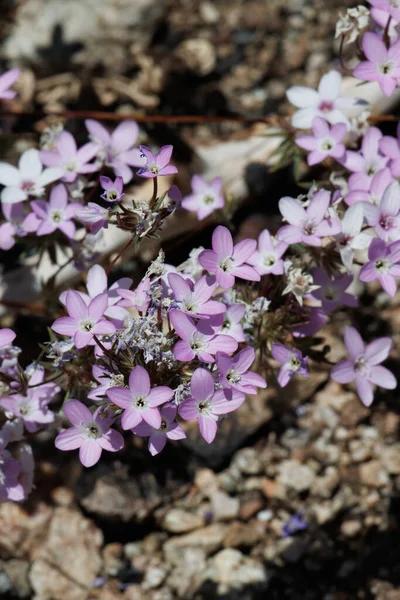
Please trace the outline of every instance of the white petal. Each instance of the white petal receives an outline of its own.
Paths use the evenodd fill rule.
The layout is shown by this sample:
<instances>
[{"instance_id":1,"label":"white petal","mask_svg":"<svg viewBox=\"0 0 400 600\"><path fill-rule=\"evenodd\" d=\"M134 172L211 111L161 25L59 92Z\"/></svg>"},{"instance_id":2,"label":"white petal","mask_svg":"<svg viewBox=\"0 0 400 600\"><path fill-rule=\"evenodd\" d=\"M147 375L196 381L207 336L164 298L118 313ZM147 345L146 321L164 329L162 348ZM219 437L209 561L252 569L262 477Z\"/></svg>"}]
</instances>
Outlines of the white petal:
<instances>
[{"instance_id":1,"label":"white petal","mask_svg":"<svg viewBox=\"0 0 400 600\"><path fill-rule=\"evenodd\" d=\"M310 88L302 86L295 86L287 89L287 97L290 103L299 108L317 107L320 101L320 97L318 93L314 90Z\"/></svg>"},{"instance_id":2,"label":"white petal","mask_svg":"<svg viewBox=\"0 0 400 600\"><path fill-rule=\"evenodd\" d=\"M339 72L333 70L326 74L322 77L318 87L318 91L321 97L325 100L333 100L338 97L340 90L342 78Z\"/></svg>"},{"instance_id":3,"label":"white petal","mask_svg":"<svg viewBox=\"0 0 400 600\"><path fill-rule=\"evenodd\" d=\"M29 149L22 154L19 161L19 168L22 177L35 180L41 174L42 170L42 163L41 163L39 151L35 149Z\"/></svg>"},{"instance_id":4,"label":"white petal","mask_svg":"<svg viewBox=\"0 0 400 600\"><path fill-rule=\"evenodd\" d=\"M4 162L0 162L0 184L7 186L18 186L21 179L20 174L17 168L9 164Z\"/></svg>"}]
</instances>

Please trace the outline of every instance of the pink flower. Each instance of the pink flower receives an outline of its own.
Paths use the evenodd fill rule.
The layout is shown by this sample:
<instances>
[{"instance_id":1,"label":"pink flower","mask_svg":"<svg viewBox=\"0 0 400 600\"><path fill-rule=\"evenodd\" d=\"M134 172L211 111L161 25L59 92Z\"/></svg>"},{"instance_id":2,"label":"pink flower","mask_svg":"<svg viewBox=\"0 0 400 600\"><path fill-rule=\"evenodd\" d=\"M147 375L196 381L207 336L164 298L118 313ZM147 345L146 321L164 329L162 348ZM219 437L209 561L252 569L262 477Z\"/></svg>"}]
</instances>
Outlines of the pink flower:
<instances>
[{"instance_id":1,"label":"pink flower","mask_svg":"<svg viewBox=\"0 0 400 600\"><path fill-rule=\"evenodd\" d=\"M321 301L321 307L326 312L332 312L339 306L343 305L353 307L357 306L358 302L356 297L344 291L349 287L353 280L353 276L349 274L340 274L333 278L331 278L323 268L316 268L313 272L313 278L315 283L321 287L311 293L313 297Z\"/></svg>"},{"instance_id":2,"label":"pink flower","mask_svg":"<svg viewBox=\"0 0 400 600\"><path fill-rule=\"evenodd\" d=\"M65 403L64 408L65 415L74 426L60 433L55 440L55 446L60 450L65 451L79 449L79 458L84 467L90 467L96 464L100 458L103 450L114 452L121 450L124 444L123 436L117 431L110 427L112 420L105 418L101 416L102 407L100 407L92 414L88 408L82 403L75 399L71 399Z\"/></svg>"},{"instance_id":3,"label":"pink flower","mask_svg":"<svg viewBox=\"0 0 400 600\"><path fill-rule=\"evenodd\" d=\"M7 328L2 328L4 329L0 329L0 348L10 345L13 341L15 339L16 335L11 329Z\"/></svg>"},{"instance_id":4,"label":"pink flower","mask_svg":"<svg viewBox=\"0 0 400 600\"><path fill-rule=\"evenodd\" d=\"M370 181L368 177L361 181L356 181L350 177L348 192L344 198L344 200L349 207L359 202L367 202L379 206L384 192L393 180L390 169L388 168L383 168L376 173Z\"/></svg>"},{"instance_id":5,"label":"pink flower","mask_svg":"<svg viewBox=\"0 0 400 600\"><path fill-rule=\"evenodd\" d=\"M270 235L269 231L265 229L260 234L258 240L258 248L247 261L251 264L260 275L263 275L271 273L275 275L282 275L284 272L284 267L282 257L288 247L286 243L278 240Z\"/></svg>"},{"instance_id":6,"label":"pink flower","mask_svg":"<svg viewBox=\"0 0 400 600\"><path fill-rule=\"evenodd\" d=\"M397 127L397 139L391 136L383 136L380 141L379 147L382 154L390 159L389 165L391 172L394 177L400 177L400 122Z\"/></svg>"},{"instance_id":7,"label":"pink flower","mask_svg":"<svg viewBox=\"0 0 400 600\"><path fill-rule=\"evenodd\" d=\"M374 175L379 171L385 167L389 159L380 153L379 147L382 136L381 131L375 127L369 127L363 138L361 145L361 151L357 152L348 150L343 159L338 161L347 169L355 174L350 177L349 184L356 189L360 189L360 185L368 186L368 190Z\"/></svg>"},{"instance_id":8,"label":"pink flower","mask_svg":"<svg viewBox=\"0 0 400 600\"><path fill-rule=\"evenodd\" d=\"M225 203L222 191L223 182L221 177L216 177L209 183L202 177L198 175L194 175L191 180L192 194L185 197L182 201L182 207L189 211L196 212L199 220L202 220L211 214L217 209L223 208Z\"/></svg>"},{"instance_id":9,"label":"pink flower","mask_svg":"<svg viewBox=\"0 0 400 600\"><path fill-rule=\"evenodd\" d=\"M129 166L139 167L142 166L144 162L139 149L133 147L139 135L139 126L133 121L125 121L119 124L111 135L106 128L96 120L89 119L84 122L93 142L100 145L105 155L105 164L113 168L116 175L122 177L124 184L128 183L133 178L133 173Z\"/></svg>"},{"instance_id":10,"label":"pink flower","mask_svg":"<svg viewBox=\"0 0 400 600\"><path fill-rule=\"evenodd\" d=\"M235 276L246 280L255 281L260 281L260 276L255 269L246 263L255 251L257 245L255 240L247 239L240 242L234 246L231 234L227 228L223 226L218 226L214 231L212 235L212 246L213 250L205 250L201 252L198 259L202 267L211 273L215 274L218 284L223 288L227 289L233 287L235 280Z\"/></svg>"},{"instance_id":11,"label":"pink flower","mask_svg":"<svg viewBox=\"0 0 400 600\"><path fill-rule=\"evenodd\" d=\"M98 170L97 164L88 164L96 155L99 149L99 145L91 142L84 145L78 150L75 140L72 134L66 131L62 131L57 137L55 143L56 147L56 151L52 151L44 150L40 152L40 158L45 166L54 167L60 167L63 171L63 181L70 183L75 181L79 174L91 173Z\"/></svg>"},{"instance_id":12,"label":"pink flower","mask_svg":"<svg viewBox=\"0 0 400 600\"><path fill-rule=\"evenodd\" d=\"M221 302L210 299L216 287L216 283L213 282L210 277L206 276L201 277L194 285L189 279L185 279L177 273L170 273L168 276L168 281L173 293L176 303L176 307L182 312L196 318L202 318L226 312L226 306Z\"/></svg>"},{"instance_id":13,"label":"pink flower","mask_svg":"<svg viewBox=\"0 0 400 600\"><path fill-rule=\"evenodd\" d=\"M184 362L188 362L192 360L196 357L203 362L214 362L213 356L219 351L225 352L230 354L237 350L238 344L236 340L230 336L217 334L222 324L222 316L217 325L215 323L215 317L207 320L202 320L195 324L193 320L179 310L174 310L169 313L171 322L176 332L181 339L175 345L173 351L176 360Z\"/></svg>"},{"instance_id":14,"label":"pink flower","mask_svg":"<svg viewBox=\"0 0 400 600\"><path fill-rule=\"evenodd\" d=\"M141 145L143 146L139 146L142 157L146 159L146 165L137 171L137 175L146 178L153 178L159 176L164 176L174 174L178 172L177 168L169 164L172 154L173 146L169 145L161 147L158 153L155 156L148 147Z\"/></svg>"},{"instance_id":15,"label":"pink flower","mask_svg":"<svg viewBox=\"0 0 400 600\"><path fill-rule=\"evenodd\" d=\"M257 394L257 388L266 388L267 384L263 377L258 374L248 370L255 360L255 351L252 347L247 347L231 358L226 354L222 352L218 352L216 356L216 362L220 375L220 382L224 387L233 389L246 394Z\"/></svg>"},{"instance_id":16,"label":"pink flower","mask_svg":"<svg viewBox=\"0 0 400 600\"><path fill-rule=\"evenodd\" d=\"M387 246L385 242L378 238L374 238L371 243L368 250L368 255L369 261L361 269L359 275L360 280L364 282L369 282L378 279L384 290L392 297L395 295L397 288L395 277L400 277L400 241L394 242Z\"/></svg>"},{"instance_id":17,"label":"pink flower","mask_svg":"<svg viewBox=\"0 0 400 600\"><path fill-rule=\"evenodd\" d=\"M235 410L241 406L245 399L245 395L235 390L231 391L222 389L215 391L215 384L210 372L202 368L197 368L192 376L191 383L191 397L182 401L178 409L179 415L186 420L198 420L200 432L207 443L211 443L215 438L217 430L217 422L220 415L226 414Z\"/></svg>"},{"instance_id":18,"label":"pink flower","mask_svg":"<svg viewBox=\"0 0 400 600\"><path fill-rule=\"evenodd\" d=\"M245 338L241 322L245 314L246 308L243 304L238 303L230 305L226 311L223 316L223 323L219 333L228 335L232 337L239 342L244 342Z\"/></svg>"},{"instance_id":19,"label":"pink flower","mask_svg":"<svg viewBox=\"0 0 400 600\"><path fill-rule=\"evenodd\" d=\"M278 376L278 382L281 387L285 387L287 385L294 374L299 374L309 378L309 374L307 368L308 357L303 357L301 350L288 348L282 344L277 343L271 345L271 353L274 359L282 364Z\"/></svg>"},{"instance_id":20,"label":"pink flower","mask_svg":"<svg viewBox=\"0 0 400 600\"><path fill-rule=\"evenodd\" d=\"M31 232L35 232L40 223L35 214L31 213L25 216L23 203L2 203L2 212L7 221L0 225L0 249L7 250L13 247L15 243L15 237L23 237Z\"/></svg>"},{"instance_id":21,"label":"pink flower","mask_svg":"<svg viewBox=\"0 0 400 600\"><path fill-rule=\"evenodd\" d=\"M8 89L13 85L18 78L20 74L20 69L15 68L3 73L0 77L0 100L8 100L12 99L16 96L16 92Z\"/></svg>"},{"instance_id":22,"label":"pink flower","mask_svg":"<svg viewBox=\"0 0 400 600\"><path fill-rule=\"evenodd\" d=\"M344 341L349 357L347 360L343 360L333 367L331 374L332 379L341 384L346 384L355 380L356 387L358 395L365 406L370 406L373 400L373 390L372 385L377 385L386 389L395 389L397 385L396 379L390 371L384 367L380 366L380 363L387 359L394 343L387 337L379 338L366 346L357 330L352 327L346 327L344 333Z\"/></svg>"},{"instance_id":23,"label":"pink flower","mask_svg":"<svg viewBox=\"0 0 400 600\"><path fill-rule=\"evenodd\" d=\"M77 292L88 307L93 299L102 294L107 294L107 307L104 312L104 316L119 321L123 321L130 314L121 306L124 306L119 292L124 288L129 288L132 283L132 278L122 278L113 283L108 289L108 280L106 272L100 265L95 265L88 270L86 285L87 289L87 294L79 291ZM65 306L67 297L68 291L61 293L59 299Z\"/></svg>"},{"instance_id":24,"label":"pink flower","mask_svg":"<svg viewBox=\"0 0 400 600\"><path fill-rule=\"evenodd\" d=\"M123 192L123 181L122 177L116 177L114 182L108 177L100 176L100 184L104 191L100 197L109 202L119 202L125 194Z\"/></svg>"},{"instance_id":25,"label":"pink flower","mask_svg":"<svg viewBox=\"0 0 400 600\"><path fill-rule=\"evenodd\" d=\"M151 301L150 297L148 293L150 289L151 285L151 280L147 278L142 280L134 291L127 289L118 289L118 294L122 299L119 304L124 307L134 307L137 311L142 313L146 312L149 306Z\"/></svg>"},{"instance_id":26,"label":"pink flower","mask_svg":"<svg viewBox=\"0 0 400 600\"><path fill-rule=\"evenodd\" d=\"M76 210L75 217L89 227L90 233L94 235L98 233L103 228L108 229L109 221L112 216L112 212L109 208L105 208L95 203L89 202L87 206L82 206Z\"/></svg>"},{"instance_id":27,"label":"pink flower","mask_svg":"<svg viewBox=\"0 0 400 600\"><path fill-rule=\"evenodd\" d=\"M344 145L340 143L345 136L347 131L347 126L343 123L338 123L330 127L326 120L319 117L315 117L312 122L312 127L313 135L302 135L296 138L295 143L302 148L310 151L307 160L309 167L319 163L329 156L336 158L342 158L346 150Z\"/></svg>"},{"instance_id":28,"label":"pink flower","mask_svg":"<svg viewBox=\"0 0 400 600\"><path fill-rule=\"evenodd\" d=\"M320 190L314 194L310 201L309 206L305 209L298 200L288 197L282 198L279 202L279 208L282 215L289 224L280 228L277 235L278 239L288 244L303 243L310 246L321 246L322 242L321 238L338 234L341 230L341 222L337 219L326 219L325 216L330 203L330 194L325 190Z\"/></svg>"},{"instance_id":29,"label":"pink flower","mask_svg":"<svg viewBox=\"0 0 400 600\"><path fill-rule=\"evenodd\" d=\"M181 426L176 423L174 419L176 418L177 408L174 404L167 404L160 409L161 419L161 424L159 428L154 428L144 421L132 429L132 432L136 435L143 437L149 437L148 444L148 448L153 457L155 455L163 450L166 444L167 438L171 440L178 440L186 438L186 436Z\"/></svg>"},{"instance_id":30,"label":"pink flower","mask_svg":"<svg viewBox=\"0 0 400 600\"><path fill-rule=\"evenodd\" d=\"M63 170L59 168L55 168L43 169L39 151L35 149L29 149L24 152L19 159L18 168L0 161L0 184L5 186L1 193L1 199L2 203L18 203L25 200L30 196L41 196L44 192L45 186L60 178L63 174Z\"/></svg>"},{"instance_id":31,"label":"pink flower","mask_svg":"<svg viewBox=\"0 0 400 600\"><path fill-rule=\"evenodd\" d=\"M368 0L369 4L370 4L375 8L371 10L375 13L377 11L386 13L386 19L383 26L385 26L388 19L389 14L395 21L400 22L400 6L396 0Z\"/></svg>"},{"instance_id":32,"label":"pink flower","mask_svg":"<svg viewBox=\"0 0 400 600\"><path fill-rule=\"evenodd\" d=\"M400 76L400 40L397 41L388 48L379 35L371 32L366 32L363 37L362 42L363 51L368 60L359 63L352 72L354 76L363 81L377 81L381 89L386 96L391 96L397 85L397 81Z\"/></svg>"},{"instance_id":33,"label":"pink flower","mask_svg":"<svg viewBox=\"0 0 400 600\"><path fill-rule=\"evenodd\" d=\"M88 306L77 291L68 291L65 302L69 316L59 318L53 323L52 328L56 333L73 337L76 348L81 349L88 345L94 345L93 336L98 335L110 334L115 332L115 326L110 322L102 318L108 306L108 295L103 293L93 298Z\"/></svg>"},{"instance_id":34,"label":"pink flower","mask_svg":"<svg viewBox=\"0 0 400 600\"><path fill-rule=\"evenodd\" d=\"M386 189L383 194L382 200L379 207L368 203L363 205L364 215L369 226L373 227L377 235L386 242L390 242L399 239L400 235L400 186L398 181L393 181Z\"/></svg>"},{"instance_id":35,"label":"pink flower","mask_svg":"<svg viewBox=\"0 0 400 600\"><path fill-rule=\"evenodd\" d=\"M121 387L114 387L107 390L107 396L111 402L124 409L121 420L121 424L124 430L135 428L142 420L158 430L161 426L162 420L158 406L167 402L174 396L174 392L170 387L162 386L151 388L150 383L150 378L146 370L141 366L137 365L132 370L129 377L129 388Z\"/></svg>"},{"instance_id":36,"label":"pink flower","mask_svg":"<svg viewBox=\"0 0 400 600\"><path fill-rule=\"evenodd\" d=\"M58 229L64 233L70 240L74 237L76 229L74 222L72 220L75 216L75 212L80 205L77 203L72 203L68 204L68 195L66 187L63 184L59 184L51 190L49 202L39 200L30 202L31 207L38 221L38 226L35 234L39 236L45 235L49 235Z\"/></svg>"}]
</instances>

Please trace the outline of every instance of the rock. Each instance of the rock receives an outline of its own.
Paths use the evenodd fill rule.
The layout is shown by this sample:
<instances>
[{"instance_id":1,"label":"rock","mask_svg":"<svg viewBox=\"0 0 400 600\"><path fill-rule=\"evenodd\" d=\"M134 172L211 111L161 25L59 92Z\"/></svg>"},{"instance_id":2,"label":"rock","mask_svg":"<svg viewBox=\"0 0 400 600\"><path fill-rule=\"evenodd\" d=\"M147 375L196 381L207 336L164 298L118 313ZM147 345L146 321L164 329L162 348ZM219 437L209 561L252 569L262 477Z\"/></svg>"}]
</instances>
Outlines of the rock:
<instances>
[{"instance_id":1,"label":"rock","mask_svg":"<svg viewBox=\"0 0 400 600\"><path fill-rule=\"evenodd\" d=\"M204 598L210 598L211 594L207 595L207 583L210 582L217 584L216 594L215 597L224 596L232 600L249 597L245 590L251 590L252 597L257 597L261 592L265 592L268 588L270 577L267 571L263 565L251 558L247 557L237 550L229 548L220 551L216 556L209 560L208 567L204 573L199 574L199 581L203 583L201 587Z\"/></svg>"},{"instance_id":2,"label":"rock","mask_svg":"<svg viewBox=\"0 0 400 600\"><path fill-rule=\"evenodd\" d=\"M103 557L104 565L104 572L108 575L115 577L119 571L123 568L125 564L124 553L124 548L122 544L118 543L110 543L105 546L102 553Z\"/></svg>"},{"instance_id":3,"label":"rock","mask_svg":"<svg viewBox=\"0 0 400 600\"><path fill-rule=\"evenodd\" d=\"M97 529L93 522L83 517L79 512L63 507L55 508L53 517L48 528L46 541L38 550L29 575L31 585L37 595L42 600L82 600L86 598L87 592L100 569L102 564L100 550L103 540L101 531Z\"/></svg>"},{"instance_id":4,"label":"rock","mask_svg":"<svg viewBox=\"0 0 400 600\"><path fill-rule=\"evenodd\" d=\"M232 523L227 531L223 541L223 546L232 548L243 547L250 547L262 540L265 534L265 528L260 521L252 521L248 523L243 523L235 521L237 522Z\"/></svg>"},{"instance_id":5,"label":"rock","mask_svg":"<svg viewBox=\"0 0 400 600\"><path fill-rule=\"evenodd\" d=\"M47 534L48 527L53 513L53 509L46 505L39 503L31 513L28 513L20 504L9 502L0 504L0 557L5 559L10 558L25 558L32 555L43 542Z\"/></svg>"},{"instance_id":6,"label":"rock","mask_svg":"<svg viewBox=\"0 0 400 600\"><path fill-rule=\"evenodd\" d=\"M142 583L142 589L147 590L153 589L158 587L162 584L166 577L167 573L166 569L162 568L151 567L146 571L144 579Z\"/></svg>"},{"instance_id":7,"label":"rock","mask_svg":"<svg viewBox=\"0 0 400 600\"><path fill-rule=\"evenodd\" d=\"M28 578L28 573L30 565L27 561L18 559L13 559L6 561L0 561L0 577L4 577L7 584L5 588L3 583L3 590L0 582L0 592L9 592L14 597L23 599L31 597L31 590Z\"/></svg>"},{"instance_id":8,"label":"rock","mask_svg":"<svg viewBox=\"0 0 400 600\"><path fill-rule=\"evenodd\" d=\"M214 45L206 39L197 38L186 40L179 45L175 52L175 56L182 64L185 68L199 76L204 76L209 74L214 70L216 62L216 57Z\"/></svg>"},{"instance_id":9,"label":"rock","mask_svg":"<svg viewBox=\"0 0 400 600\"><path fill-rule=\"evenodd\" d=\"M253 492L248 492L240 498L240 507L239 516L241 519L246 521L252 517L262 509L264 505L264 502L259 491L255 491ZM263 485L264 487L264 480Z\"/></svg>"},{"instance_id":10,"label":"rock","mask_svg":"<svg viewBox=\"0 0 400 600\"><path fill-rule=\"evenodd\" d=\"M315 476L312 470L306 465L302 464L295 460L285 460L279 467L279 477L278 479L281 484L285 486L293 489L299 492L307 491L311 486L314 480Z\"/></svg>"},{"instance_id":11,"label":"rock","mask_svg":"<svg viewBox=\"0 0 400 600\"><path fill-rule=\"evenodd\" d=\"M186 600L192 597L194 579L198 573L204 572L206 568L206 552L201 548L188 547L180 549L176 562L175 561L176 567L168 577L166 585L176 593L177 597Z\"/></svg>"},{"instance_id":12,"label":"rock","mask_svg":"<svg viewBox=\"0 0 400 600\"><path fill-rule=\"evenodd\" d=\"M389 474L396 475L400 474L400 445L397 445L389 447L383 448L381 458L384 465Z\"/></svg>"},{"instance_id":13,"label":"rock","mask_svg":"<svg viewBox=\"0 0 400 600\"><path fill-rule=\"evenodd\" d=\"M227 525L216 523L184 535L170 538L164 545L163 550L167 561L176 565L180 563L183 550L187 548L200 548L206 555L212 553L221 548L223 540L227 530Z\"/></svg>"},{"instance_id":14,"label":"rock","mask_svg":"<svg viewBox=\"0 0 400 600\"><path fill-rule=\"evenodd\" d=\"M267 498L278 498L283 499L286 495L285 487L281 482L266 478L264 478L263 492Z\"/></svg>"},{"instance_id":15,"label":"rock","mask_svg":"<svg viewBox=\"0 0 400 600\"><path fill-rule=\"evenodd\" d=\"M218 479L214 472L210 469L204 469L199 470L196 474L194 482L197 488L207 497L211 494L218 489L219 485Z\"/></svg>"},{"instance_id":16,"label":"rock","mask_svg":"<svg viewBox=\"0 0 400 600\"><path fill-rule=\"evenodd\" d=\"M237 517L239 513L240 506L240 502L238 498L232 497L225 493L221 491L217 491L212 494L211 498L212 510L215 521L220 521L231 520Z\"/></svg>"},{"instance_id":17,"label":"rock","mask_svg":"<svg viewBox=\"0 0 400 600\"><path fill-rule=\"evenodd\" d=\"M329 466L325 471L324 476L316 477L311 487L311 493L318 496L325 498L330 498L333 492L340 482L340 478L338 470L334 467Z\"/></svg>"},{"instance_id":18,"label":"rock","mask_svg":"<svg viewBox=\"0 0 400 600\"><path fill-rule=\"evenodd\" d=\"M165 515L161 525L163 529L171 533L185 533L201 527L204 525L204 520L203 515L177 508L172 508Z\"/></svg>"},{"instance_id":19,"label":"rock","mask_svg":"<svg viewBox=\"0 0 400 600\"><path fill-rule=\"evenodd\" d=\"M257 475L263 473L263 465L260 459L259 453L256 449L248 447L250 448L244 448L236 452L232 460L231 467L236 467L242 473L246 475Z\"/></svg>"},{"instance_id":20,"label":"rock","mask_svg":"<svg viewBox=\"0 0 400 600\"><path fill-rule=\"evenodd\" d=\"M352 537L356 536L361 530L362 528L362 524L359 520L351 519L353 520L348 520L343 522L341 525L340 529L342 534L346 537Z\"/></svg>"},{"instance_id":21,"label":"rock","mask_svg":"<svg viewBox=\"0 0 400 600\"><path fill-rule=\"evenodd\" d=\"M357 439L357 438L350 441L349 446L351 457L354 462L363 462L368 460L372 458L374 449L376 444L373 440L363 439Z\"/></svg>"},{"instance_id":22,"label":"rock","mask_svg":"<svg viewBox=\"0 0 400 600\"><path fill-rule=\"evenodd\" d=\"M377 488L386 486L390 482L388 474L383 465L379 460L372 460L366 463L365 463L360 466L360 473L361 481L368 486Z\"/></svg>"}]
</instances>

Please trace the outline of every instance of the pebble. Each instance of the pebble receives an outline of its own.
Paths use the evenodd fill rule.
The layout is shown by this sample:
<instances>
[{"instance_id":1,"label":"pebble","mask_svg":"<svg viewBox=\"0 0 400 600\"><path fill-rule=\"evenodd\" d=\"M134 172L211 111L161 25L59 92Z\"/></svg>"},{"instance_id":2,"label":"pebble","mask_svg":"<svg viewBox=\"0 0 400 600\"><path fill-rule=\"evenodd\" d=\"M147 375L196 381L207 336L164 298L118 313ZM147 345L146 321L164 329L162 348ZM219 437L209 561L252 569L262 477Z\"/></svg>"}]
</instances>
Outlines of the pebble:
<instances>
[{"instance_id":1,"label":"pebble","mask_svg":"<svg viewBox=\"0 0 400 600\"><path fill-rule=\"evenodd\" d=\"M372 460L366 463L365 463L360 466L360 471L361 481L365 484L369 486L378 488L386 486L390 482L388 474L380 460Z\"/></svg>"},{"instance_id":2,"label":"pebble","mask_svg":"<svg viewBox=\"0 0 400 600\"><path fill-rule=\"evenodd\" d=\"M297 491L298 492L302 492L308 490L311 486L314 480L315 476L312 470L306 465L302 464L295 460L286 460L279 466L279 482L284 485Z\"/></svg>"},{"instance_id":3,"label":"pebble","mask_svg":"<svg viewBox=\"0 0 400 600\"><path fill-rule=\"evenodd\" d=\"M212 510L214 517L216 521L223 521L235 519L239 514L240 504L240 500L236 497L232 497L222 491L216 491L210 497L212 506Z\"/></svg>"},{"instance_id":4,"label":"pebble","mask_svg":"<svg viewBox=\"0 0 400 600\"><path fill-rule=\"evenodd\" d=\"M171 533L185 533L199 528L204 525L204 520L203 515L178 508L171 508L166 514L161 525L163 529Z\"/></svg>"}]
</instances>

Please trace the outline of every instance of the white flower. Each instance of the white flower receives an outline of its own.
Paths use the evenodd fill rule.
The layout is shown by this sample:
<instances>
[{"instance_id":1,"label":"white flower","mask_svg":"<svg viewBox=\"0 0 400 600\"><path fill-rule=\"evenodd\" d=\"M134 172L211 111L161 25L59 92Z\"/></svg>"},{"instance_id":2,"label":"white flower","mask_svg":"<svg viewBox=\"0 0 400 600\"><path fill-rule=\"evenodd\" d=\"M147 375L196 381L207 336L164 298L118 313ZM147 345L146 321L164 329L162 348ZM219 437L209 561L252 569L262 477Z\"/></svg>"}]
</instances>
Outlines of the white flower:
<instances>
[{"instance_id":1,"label":"white flower","mask_svg":"<svg viewBox=\"0 0 400 600\"><path fill-rule=\"evenodd\" d=\"M347 209L342 220L342 232L336 236L337 246L340 253L341 259L345 267L350 271L352 268L355 250L364 250L368 247L372 239L371 235L361 231L364 220L364 210L361 201Z\"/></svg>"},{"instance_id":2,"label":"white flower","mask_svg":"<svg viewBox=\"0 0 400 600\"><path fill-rule=\"evenodd\" d=\"M349 124L348 118L343 114L342 110L354 107L362 101L358 99L350 97L339 97L342 78L339 72L335 71L330 71L321 78L317 91L307 87L297 86L288 89L287 94L288 100L295 106L299 108L292 117L292 126L303 129L311 128L313 119L317 117L323 118L332 124L339 123Z\"/></svg>"},{"instance_id":3,"label":"white flower","mask_svg":"<svg viewBox=\"0 0 400 600\"><path fill-rule=\"evenodd\" d=\"M289 293L293 293L300 305L303 305L303 299L305 295L309 294L320 287L319 285L315 285L312 275L305 273L299 268L290 268L287 274L288 279L287 282L287 287L283 290L282 294L284 295Z\"/></svg>"},{"instance_id":4,"label":"white flower","mask_svg":"<svg viewBox=\"0 0 400 600\"><path fill-rule=\"evenodd\" d=\"M348 9L345 15L339 14L339 19L336 25L335 39L343 35L350 33L345 42L347 44L354 42L357 38L362 30L368 26L370 13L366 7L360 5L357 7Z\"/></svg>"},{"instance_id":5,"label":"white flower","mask_svg":"<svg viewBox=\"0 0 400 600\"><path fill-rule=\"evenodd\" d=\"M39 151L35 149L29 149L22 154L20 158L18 168L9 164L4 162L0 162L0 183L5 186L1 194L1 199L3 203L17 203L27 199L30 196L39 196L43 194L45 186L63 176L63 170L59 168L43 168L40 158Z\"/></svg>"}]
</instances>

